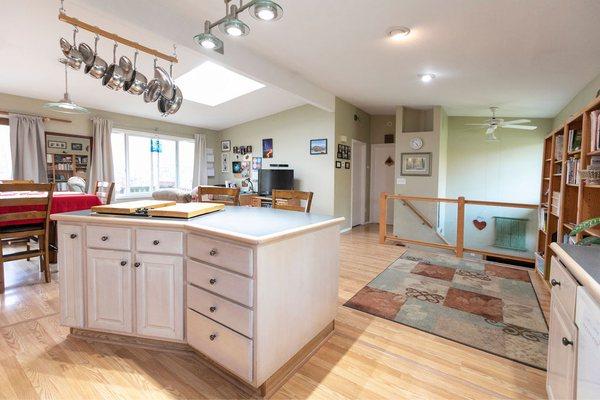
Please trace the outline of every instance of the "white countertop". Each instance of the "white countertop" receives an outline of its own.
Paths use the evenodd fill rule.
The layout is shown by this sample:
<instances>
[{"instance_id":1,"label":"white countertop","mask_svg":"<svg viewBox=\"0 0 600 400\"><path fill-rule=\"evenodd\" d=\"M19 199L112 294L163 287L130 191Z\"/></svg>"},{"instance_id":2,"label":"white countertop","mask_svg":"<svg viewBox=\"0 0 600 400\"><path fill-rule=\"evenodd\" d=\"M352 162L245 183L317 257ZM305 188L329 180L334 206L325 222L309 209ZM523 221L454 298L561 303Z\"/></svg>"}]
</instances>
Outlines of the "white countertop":
<instances>
[{"instance_id":1,"label":"white countertop","mask_svg":"<svg viewBox=\"0 0 600 400\"><path fill-rule=\"evenodd\" d=\"M600 302L600 248L597 246L580 246L564 244L552 243L550 247L568 269L571 273L596 301Z\"/></svg>"},{"instance_id":2,"label":"white countertop","mask_svg":"<svg viewBox=\"0 0 600 400\"><path fill-rule=\"evenodd\" d=\"M276 240L286 236L328 226L341 224L345 218L267 208L249 207L225 207L224 210L189 219L185 219L99 214L87 210L56 214L51 215L52 220L63 222L133 225L173 229L182 228L192 232L207 233L252 244L257 244Z\"/></svg>"}]
</instances>

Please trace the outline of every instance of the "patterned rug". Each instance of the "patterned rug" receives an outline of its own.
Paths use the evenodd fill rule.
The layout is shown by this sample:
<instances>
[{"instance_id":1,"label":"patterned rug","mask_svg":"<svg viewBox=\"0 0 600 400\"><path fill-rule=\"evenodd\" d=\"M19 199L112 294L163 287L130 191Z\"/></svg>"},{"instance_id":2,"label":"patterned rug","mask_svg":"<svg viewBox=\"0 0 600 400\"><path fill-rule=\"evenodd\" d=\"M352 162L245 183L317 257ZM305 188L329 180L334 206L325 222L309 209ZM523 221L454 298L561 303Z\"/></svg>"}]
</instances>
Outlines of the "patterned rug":
<instances>
[{"instance_id":1,"label":"patterned rug","mask_svg":"<svg viewBox=\"0 0 600 400\"><path fill-rule=\"evenodd\" d=\"M444 255L408 250L404 255L393 263L349 300L345 306L387 319L537 368L545 370L548 340L548 327L527 271L494 263L473 261Z\"/></svg>"}]
</instances>

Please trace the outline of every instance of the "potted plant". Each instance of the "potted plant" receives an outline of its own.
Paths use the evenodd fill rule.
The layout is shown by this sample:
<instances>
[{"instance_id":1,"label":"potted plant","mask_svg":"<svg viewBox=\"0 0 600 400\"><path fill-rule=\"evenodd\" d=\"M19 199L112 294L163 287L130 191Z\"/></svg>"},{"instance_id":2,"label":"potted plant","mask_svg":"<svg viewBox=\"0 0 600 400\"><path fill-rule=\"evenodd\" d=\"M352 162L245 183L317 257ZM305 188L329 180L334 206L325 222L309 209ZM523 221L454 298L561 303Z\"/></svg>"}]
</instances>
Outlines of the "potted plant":
<instances>
[{"instance_id":1,"label":"potted plant","mask_svg":"<svg viewBox=\"0 0 600 400\"><path fill-rule=\"evenodd\" d=\"M570 232L570 236L575 236L580 233L595 226L600 225L600 217L595 217L582 222L573 228L574 229ZM580 240L575 244L585 246L595 244L600 244L600 238L593 236L589 236Z\"/></svg>"}]
</instances>

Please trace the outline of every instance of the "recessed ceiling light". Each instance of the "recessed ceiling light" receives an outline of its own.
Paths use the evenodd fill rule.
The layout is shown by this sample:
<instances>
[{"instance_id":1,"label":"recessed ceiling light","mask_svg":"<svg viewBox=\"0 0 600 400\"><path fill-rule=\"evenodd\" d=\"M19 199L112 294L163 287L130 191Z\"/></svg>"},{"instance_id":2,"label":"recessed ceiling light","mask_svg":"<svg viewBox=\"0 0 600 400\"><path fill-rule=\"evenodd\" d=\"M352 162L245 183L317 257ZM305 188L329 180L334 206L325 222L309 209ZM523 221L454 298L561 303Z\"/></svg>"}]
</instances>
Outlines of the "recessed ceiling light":
<instances>
[{"instance_id":1,"label":"recessed ceiling light","mask_svg":"<svg viewBox=\"0 0 600 400\"><path fill-rule=\"evenodd\" d=\"M209 61L207 61L199 66L184 74L175 80L176 84L182 91L186 93L186 99L195 102L211 106L215 106L265 87L265 85L230 70L226 68Z\"/></svg>"},{"instance_id":2,"label":"recessed ceiling light","mask_svg":"<svg viewBox=\"0 0 600 400\"><path fill-rule=\"evenodd\" d=\"M388 36L393 40L398 41L402 40L407 37L410 33L411 32L409 28L407 27L393 27L388 30Z\"/></svg>"},{"instance_id":3,"label":"recessed ceiling light","mask_svg":"<svg viewBox=\"0 0 600 400\"><path fill-rule=\"evenodd\" d=\"M421 74L419 76L421 80L421 81L426 83L431 81L437 76L434 74Z\"/></svg>"}]
</instances>

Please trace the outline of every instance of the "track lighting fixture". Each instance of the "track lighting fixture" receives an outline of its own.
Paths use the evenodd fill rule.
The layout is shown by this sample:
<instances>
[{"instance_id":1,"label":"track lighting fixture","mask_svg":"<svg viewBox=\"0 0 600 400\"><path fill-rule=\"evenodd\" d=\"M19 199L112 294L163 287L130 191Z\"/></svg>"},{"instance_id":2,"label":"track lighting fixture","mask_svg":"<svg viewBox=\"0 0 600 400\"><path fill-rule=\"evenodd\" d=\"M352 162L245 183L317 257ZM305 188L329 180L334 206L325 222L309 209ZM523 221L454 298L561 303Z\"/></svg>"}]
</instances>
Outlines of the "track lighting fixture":
<instances>
[{"instance_id":1,"label":"track lighting fixture","mask_svg":"<svg viewBox=\"0 0 600 400\"><path fill-rule=\"evenodd\" d=\"M224 0L226 7L226 16L215 22L205 21L204 32L194 36L195 42L205 49L216 51L222 54L224 53L224 42L211 33L212 28L218 27L221 32L229 36L237 37L249 35L250 27L237 16L247 9L250 9L250 15L257 20L268 22L278 20L283 16L283 8L271 0L251 0L245 4L240 0L239 6L234 4L230 5L232 0Z\"/></svg>"}]
</instances>

